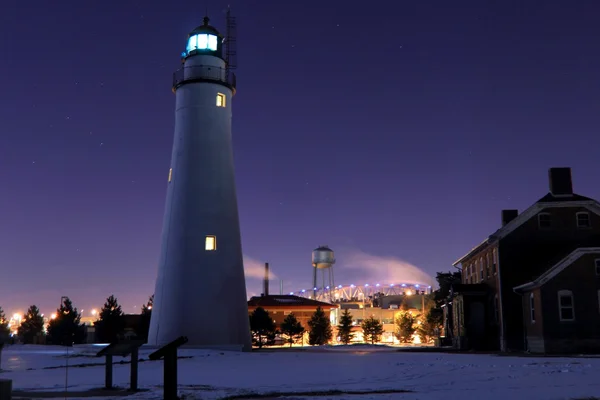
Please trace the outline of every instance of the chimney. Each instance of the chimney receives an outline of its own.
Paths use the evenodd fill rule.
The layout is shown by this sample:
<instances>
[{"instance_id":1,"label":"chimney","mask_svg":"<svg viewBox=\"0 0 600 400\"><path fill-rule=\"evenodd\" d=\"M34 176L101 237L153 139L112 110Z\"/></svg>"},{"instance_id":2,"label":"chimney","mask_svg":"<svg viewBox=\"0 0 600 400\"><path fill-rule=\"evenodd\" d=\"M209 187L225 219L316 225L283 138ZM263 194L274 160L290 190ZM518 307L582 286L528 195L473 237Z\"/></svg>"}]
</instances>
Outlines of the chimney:
<instances>
[{"instance_id":1,"label":"chimney","mask_svg":"<svg viewBox=\"0 0 600 400\"><path fill-rule=\"evenodd\" d=\"M265 263L265 275L263 283L263 292L265 296L268 296L269 294L269 264L267 263Z\"/></svg>"},{"instance_id":2,"label":"chimney","mask_svg":"<svg viewBox=\"0 0 600 400\"><path fill-rule=\"evenodd\" d=\"M280 280L280 295L283 295L283 280Z\"/></svg>"},{"instance_id":3,"label":"chimney","mask_svg":"<svg viewBox=\"0 0 600 400\"><path fill-rule=\"evenodd\" d=\"M510 209L506 210L502 210L501 217L502 215L502 226L504 226L513 220L518 216L518 210L514 209Z\"/></svg>"},{"instance_id":4,"label":"chimney","mask_svg":"<svg viewBox=\"0 0 600 400\"><path fill-rule=\"evenodd\" d=\"M571 173L571 169L567 167L560 168L549 168L549 185L550 193L555 196L569 196L573 194L573 190Z\"/></svg>"}]
</instances>

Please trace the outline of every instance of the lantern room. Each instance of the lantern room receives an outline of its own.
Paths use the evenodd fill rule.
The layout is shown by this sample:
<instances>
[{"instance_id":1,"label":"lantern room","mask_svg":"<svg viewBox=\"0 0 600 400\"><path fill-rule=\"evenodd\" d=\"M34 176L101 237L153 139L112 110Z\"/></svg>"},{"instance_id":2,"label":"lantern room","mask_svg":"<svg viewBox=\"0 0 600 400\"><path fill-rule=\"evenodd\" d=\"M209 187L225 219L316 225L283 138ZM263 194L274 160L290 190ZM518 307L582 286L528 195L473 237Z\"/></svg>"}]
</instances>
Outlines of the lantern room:
<instances>
[{"instance_id":1,"label":"lantern room","mask_svg":"<svg viewBox=\"0 0 600 400\"><path fill-rule=\"evenodd\" d=\"M181 55L185 58L198 54L204 54L211 55L222 58L222 48L223 36L213 27L209 23L209 18L204 16L203 24L192 31L188 36L186 51Z\"/></svg>"}]
</instances>

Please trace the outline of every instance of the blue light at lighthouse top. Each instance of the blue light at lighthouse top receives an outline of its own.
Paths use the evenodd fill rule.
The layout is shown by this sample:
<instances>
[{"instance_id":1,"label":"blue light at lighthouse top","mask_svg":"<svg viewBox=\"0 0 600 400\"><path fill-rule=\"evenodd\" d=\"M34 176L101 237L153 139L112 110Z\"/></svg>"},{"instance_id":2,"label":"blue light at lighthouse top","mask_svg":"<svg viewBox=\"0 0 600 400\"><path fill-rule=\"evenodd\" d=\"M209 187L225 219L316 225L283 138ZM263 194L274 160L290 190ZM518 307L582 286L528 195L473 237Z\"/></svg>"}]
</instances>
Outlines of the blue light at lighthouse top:
<instances>
[{"instance_id":1,"label":"blue light at lighthouse top","mask_svg":"<svg viewBox=\"0 0 600 400\"><path fill-rule=\"evenodd\" d=\"M186 57L196 54L209 54L221 57L221 45L223 37L215 28L209 25L209 18L204 16L203 24L192 31L188 36L186 50L181 56Z\"/></svg>"}]
</instances>

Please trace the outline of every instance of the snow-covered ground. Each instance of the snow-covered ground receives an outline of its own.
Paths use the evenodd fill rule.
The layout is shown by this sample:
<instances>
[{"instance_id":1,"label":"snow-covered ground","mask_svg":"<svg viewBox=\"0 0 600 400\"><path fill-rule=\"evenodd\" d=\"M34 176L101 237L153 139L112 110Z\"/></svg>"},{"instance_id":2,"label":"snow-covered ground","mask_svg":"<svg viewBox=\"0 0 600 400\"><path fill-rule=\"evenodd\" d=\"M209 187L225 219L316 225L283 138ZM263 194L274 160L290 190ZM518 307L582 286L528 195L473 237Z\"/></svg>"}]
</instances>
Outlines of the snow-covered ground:
<instances>
[{"instance_id":1,"label":"snow-covered ground","mask_svg":"<svg viewBox=\"0 0 600 400\"><path fill-rule=\"evenodd\" d=\"M409 390L413 393L396 393L353 395L349 394L313 396L301 395L291 396L287 399L385 400L398 399L422 400L473 399L525 399L529 400L576 399L600 395L600 358L544 358L465 354L426 353L404 352L383 346L316 347L302 352L297 349L247 353L183 349L179 351L180 356L187 357L179 360L179 390L186 399L222 399L239 394L344 391L365 392L377 390ZM2 369L0 379L12 379L14 390L62 391L65 387L65 348L46 346L15 346L6 347L2 353ZM102 387L104 382L104 359L93 357L99 347L86 346L69 350L68 391L81 391ZM131 395L130 399L160 399L162 394L162 361L142 361L139 365L139 387L151 390ZM114 384L126 388L129 384L129 365L115 364L114 369ZM139 358L146 359L150 351L142 348Z\"/></svg>"}]
</instances>

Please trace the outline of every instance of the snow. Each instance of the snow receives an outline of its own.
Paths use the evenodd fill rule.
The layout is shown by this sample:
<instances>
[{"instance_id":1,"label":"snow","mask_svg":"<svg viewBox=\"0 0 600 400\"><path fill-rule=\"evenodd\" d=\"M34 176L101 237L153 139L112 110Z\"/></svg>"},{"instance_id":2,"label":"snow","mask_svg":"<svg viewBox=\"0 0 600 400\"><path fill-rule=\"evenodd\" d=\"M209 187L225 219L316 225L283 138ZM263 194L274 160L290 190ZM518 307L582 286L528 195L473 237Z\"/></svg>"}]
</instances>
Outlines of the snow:
<instances>
[{"instance_id":1,"label":"snow","mask_svg":"<svg viewBox=\"0 0 600 400\"><path fill-rule=\"evenodd\" d=\"M356 400L425 399L430 400L484 398L488 400L510 399L545 400L574 399L600 395L600 358L571 357L567 358L531 357L398 351L395 347L362 345L358 346L328 346L305 349L279 349L248 353L185 349L179 351L179 390L186 399L223 399L233 395L263 393L327 392L333 390L364 392L379 390L410 390L414 393L397 393L352 395L348 394L315 396L291 395L287 399L338 400L347 399ZM12 379L14 390L63 391L65 387L65 348L49 346L29 346L15 345L6 347L2 353L2 371L0 379ZM102 387L104 382L104 359L93 356L102 347L92 346L69 348L68 390L77 392ZM131 395L127 399L160 399L162 395L162 361L146 361L151 350L142 348L140 354L139 387L150 390ZM129 364L114 364L114 385L122 387L129 386ZM116 357L114 363L124 360Z\"/></svg>"}]
</instances>

